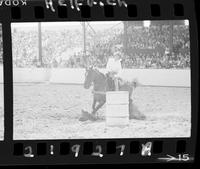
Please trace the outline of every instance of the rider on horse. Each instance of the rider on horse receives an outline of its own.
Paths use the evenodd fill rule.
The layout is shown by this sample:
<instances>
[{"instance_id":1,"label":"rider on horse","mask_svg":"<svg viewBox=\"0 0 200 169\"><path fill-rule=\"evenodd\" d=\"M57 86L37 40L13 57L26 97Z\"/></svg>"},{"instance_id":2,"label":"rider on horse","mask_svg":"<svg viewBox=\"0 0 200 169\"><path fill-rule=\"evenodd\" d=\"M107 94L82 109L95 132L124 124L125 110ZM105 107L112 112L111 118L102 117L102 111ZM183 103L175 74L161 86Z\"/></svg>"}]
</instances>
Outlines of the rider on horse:
<instances>
[{"instance_id":1,"label":"rider on horse","mask_svg":"<svg viewBox=\"0 0 200 169\"><path fill-rule=\"evenodd\" d=\"M133 102L132 97L133 89L136 88L137 84L138 84L136 80L135 80L131 82L126 81L119 77L123 77L120 75L122 70L121 60L122 54L119 50L115 50L114 55L108 59L107 65L106 68L106 74L105 74L101 72L97 69L92 66L93 67L86 68L85 79L84 84L84 88L89 89L91 85L92 87L93 85L93 98L92 109L91 113L86 112L88 111L82 110L82 112L83 116L79 120L84 121L88 119L95 120L98 118L97 115L97 111L105 104L106 100L106 92L109 91L117 91L115 90L124 91L128 91L129 93L129 113L131 114L133 111ZM138 120L141 116L138 118L137 116ZM135 113L134 116L135 118Z\"/></svg>"},{"instance_id":2,"label":"rider on horse","mask_svg":"<svg viewBox=\"0 0 200 169\"><path fill-rule=\"evenodd\" d=\"M106 68L107 72L106 75L108 79L108 81L110 85L111 87L112 85L113 90L119 90L119 76L121 72L122 69L120 56L120 52L115 52L114 55L114 57L110 57L108 60ZM114 81L114 85L113 83Z\"/></svg>"}]
</instances>

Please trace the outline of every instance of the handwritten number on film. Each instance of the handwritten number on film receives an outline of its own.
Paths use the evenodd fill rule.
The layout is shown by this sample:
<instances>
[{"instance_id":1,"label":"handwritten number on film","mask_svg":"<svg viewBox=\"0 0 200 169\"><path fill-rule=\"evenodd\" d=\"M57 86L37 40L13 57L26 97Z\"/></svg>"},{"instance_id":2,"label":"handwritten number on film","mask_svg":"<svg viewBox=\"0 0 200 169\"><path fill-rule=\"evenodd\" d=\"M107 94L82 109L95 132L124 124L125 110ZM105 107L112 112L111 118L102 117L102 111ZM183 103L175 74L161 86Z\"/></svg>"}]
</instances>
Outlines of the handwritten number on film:
<instances>
[{"instance_id":1,"label":"handwritten number on film","mask_svg":"<svg viewBox=\"0 0 200 169\"><path fill-rule=\"evenodd\" d=\"M77 145L73 145L71 149L74 154L75 157L78 157L80 150L80 145L76 144Z\"/></svg>"},{"instance_id":2,"label":"handwritten number on film","mask_svg":"<svg viewBox=\"0 0 200 169\"><path fill-rule=\"evenodd\" d=\"M92 153L92 156L96 156L103 157L102 150L102 149L101 145L97 145L96 148L97 151Z\"/></svg>"},{"instance_id":3,"label":"handwritten number on film","mask_svg":"<svg viewBox=\"0 0 200 169\"><path fill-rule=\"evenodd\" d=\"M30 158L34 157L33 151L31 146L27 146L26 148L25 146L25 151L24 156L27 157L32 157Z\"/></svg>"},{"instance_id":4,"label":"handwritten number on film","mask_svg":"<svg viewBox=\"0 0 200 169\"><path fill-rule=\"evenodd\" d=\"M23 149L25 150L24 153L24 157L31 158L33 158L35 156L33 152L33 148L31 146L27 146ZM95 150L91 155L92 156L100 157L102 158L104 156L102 152L102 146L100 145L96 145ZM74 144L71 148L71 152L75 155L73 156L77 158L79 156L81 145L77 144L75 146ZM116 147L117 150L121 150L120 151L119 155L122 156L124 155L125 147L125 145L120 145ZM50 155L54 155L54 146L52 145L50 145L49 150Z\"/></svg>"},{"instance_id":5,"label":"handwritten number on film","mask_svg":"<svg viewBox=\"0 0 200 169\"><path fill-rule=\"evenodd\" d=\"M124 155L125 145L120 145L115 148L120 149L120 156L123 156Z\"/></svg>"}]
</instances>

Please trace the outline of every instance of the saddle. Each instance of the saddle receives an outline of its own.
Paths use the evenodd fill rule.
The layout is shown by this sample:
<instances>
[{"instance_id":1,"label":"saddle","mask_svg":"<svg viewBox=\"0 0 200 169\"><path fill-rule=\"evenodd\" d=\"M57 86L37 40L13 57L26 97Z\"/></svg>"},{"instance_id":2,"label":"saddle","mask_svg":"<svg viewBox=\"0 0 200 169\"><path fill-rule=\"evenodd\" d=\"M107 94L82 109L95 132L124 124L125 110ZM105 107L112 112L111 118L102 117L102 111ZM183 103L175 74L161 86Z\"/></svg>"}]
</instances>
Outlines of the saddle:
<instances>
[{"instance_id":1,"label":"saddle","mask_svg":"<svg viewBox=\"0 0 200 169\"><path fill-rule=\"evenodd\" d=\"M108 72L106 75L107 87L107 91L115 91L116 87L115 85L115 81L116 79L119 87L122 85L123 81L122 79L118 77L114 80L110 75Z\"/></svg>"}]
</instances>

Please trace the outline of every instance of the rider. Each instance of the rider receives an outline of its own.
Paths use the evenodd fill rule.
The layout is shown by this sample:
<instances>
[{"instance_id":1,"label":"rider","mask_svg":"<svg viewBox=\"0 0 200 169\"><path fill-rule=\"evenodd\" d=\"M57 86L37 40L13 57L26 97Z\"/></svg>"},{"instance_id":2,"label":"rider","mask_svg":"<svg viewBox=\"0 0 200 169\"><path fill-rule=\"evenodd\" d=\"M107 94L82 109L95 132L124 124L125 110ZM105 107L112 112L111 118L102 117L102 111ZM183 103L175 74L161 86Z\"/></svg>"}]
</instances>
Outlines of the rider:
<instances>
[{"instance_id":1,"label":"rider","mask_svg":"<svg viewBox=\"0 0 200 169\"><path fill-rule=\"evenodd\" d=\"M121 53L119 51L115 51L113 57L110 57L108 60L106 68L108 77L112 79L114 82L114 90L119 90L119 87L118 78L121 72L122 68L121 61L120 56L121 58Z\"/></svg>"}]
</instances>

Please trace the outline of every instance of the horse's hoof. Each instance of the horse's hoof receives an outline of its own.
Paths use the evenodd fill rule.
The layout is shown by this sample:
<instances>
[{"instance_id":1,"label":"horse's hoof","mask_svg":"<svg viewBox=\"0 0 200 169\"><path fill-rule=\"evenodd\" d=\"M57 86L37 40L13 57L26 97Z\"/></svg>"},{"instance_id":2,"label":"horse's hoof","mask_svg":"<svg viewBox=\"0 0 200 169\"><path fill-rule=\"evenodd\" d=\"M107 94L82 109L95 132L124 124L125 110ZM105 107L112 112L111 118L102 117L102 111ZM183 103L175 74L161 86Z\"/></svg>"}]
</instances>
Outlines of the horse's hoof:
<instances>
[{"instance_id":1,"label":"horse's hoof","mask_svg":"<svg viewBox=\"0 0 200 169\"><path fill-rule=\"evenodd\" d=\"M141 120L145 120L146 118L146 116L142 116L141 119Z\"/></svg>"},{"instance_id":2,"label":"horse's hoof","mask_svg":"<svg viewBox=\"0 0 200 169\"><path fill-rule=\"evenodd\" d=\"M89 119L88 116L89 113L87 111L83 110L81 110L82 112L82 114L80 118L79 117L79 121L87 121Z\"/></svg>"},{"instance_id":3,"label":"horse's hoof","mask_svg":"<svg viewBox=\"0 0 200 169\"><path fill-rule=\"evenodd\" d=\"M81 122L85 121L89 120L83 117L82 117L78 119L80 120L78 121L83 121Z\"/></svg>"},{"instance_id":4,"label":"horse's hoof","mask_svg":"<svg viewBox=\"0 0 200 169\"><path fill-rule=\"evenodd\" d=\"M88 111L82 109L81 112L84 114L88 114Z\"/></svg>"},{"instance_id":5,"label":"horse's hoof","mask_svg":"<svg viewBox=\"0 0 200 169\"><path fill-rule=\"evenodd\" d=\"M92 121L96 121L98 119L94 116L96 115L90 114L89 119Z\"/></svg>"}]
</instances>

